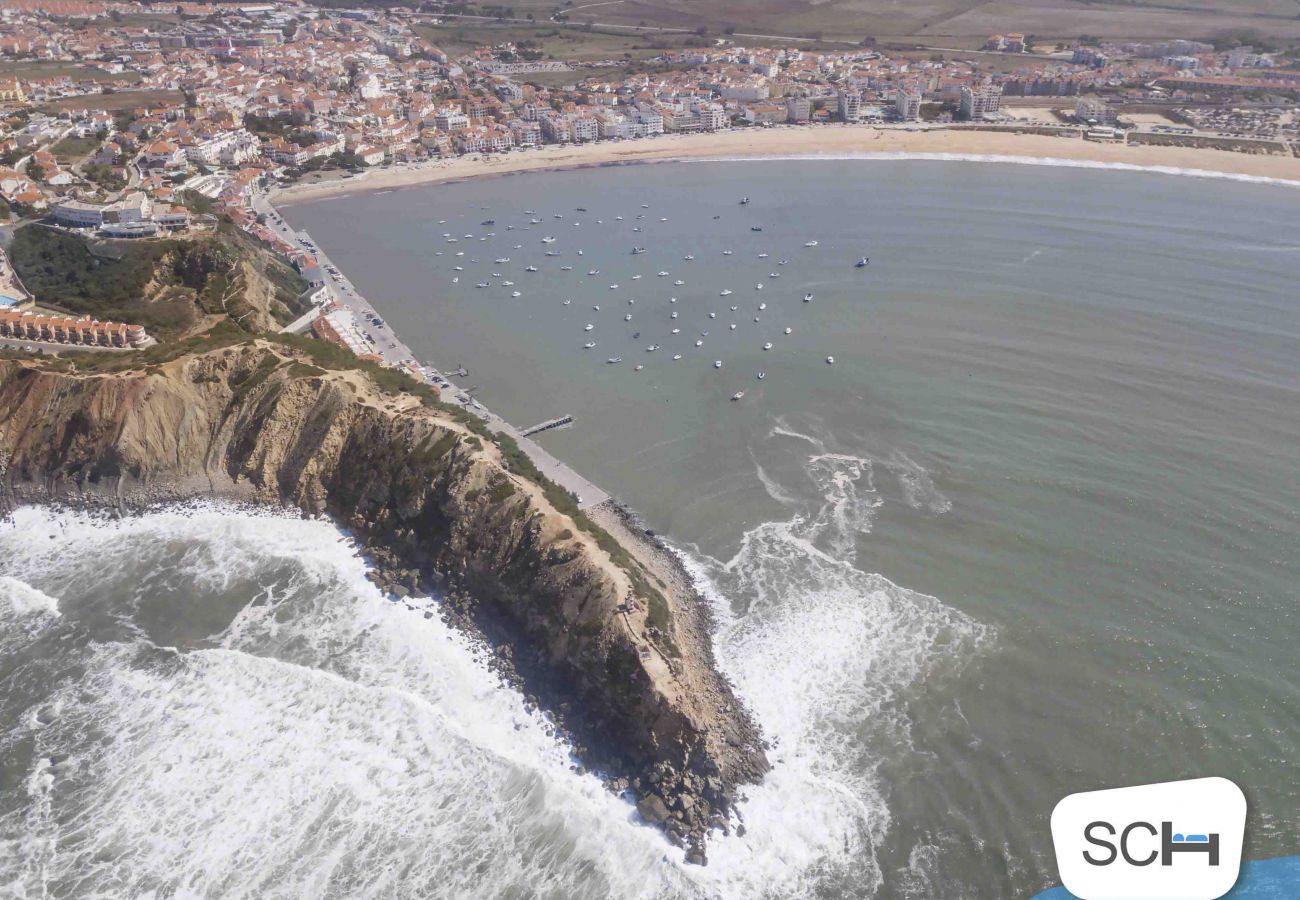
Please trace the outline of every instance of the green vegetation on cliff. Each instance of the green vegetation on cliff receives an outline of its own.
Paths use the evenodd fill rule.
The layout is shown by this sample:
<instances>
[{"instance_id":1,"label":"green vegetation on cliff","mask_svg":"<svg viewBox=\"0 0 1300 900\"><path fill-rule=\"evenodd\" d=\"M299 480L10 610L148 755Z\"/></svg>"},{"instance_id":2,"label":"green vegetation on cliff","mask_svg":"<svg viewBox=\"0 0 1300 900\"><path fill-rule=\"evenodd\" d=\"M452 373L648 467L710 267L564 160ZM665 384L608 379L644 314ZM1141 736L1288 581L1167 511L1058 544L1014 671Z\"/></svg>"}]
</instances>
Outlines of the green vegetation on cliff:
<instances>
[{"instance_id":1,"label":"green vegetation on cliff","mask_svg":"<svg viewBox=\"0 0 1300 900\"><path fill-rule=\"evenodd\" d=\"M224 224L197 239L99 240L36 225L17 230L9 252L15 269L40 304L74 314L141 324L163 340L178 337L200 325L204 317L228 317L250 333L291 321L306 308L299 300L307 285L291 267L230 224Z\"/></svg>"}]
</instances>

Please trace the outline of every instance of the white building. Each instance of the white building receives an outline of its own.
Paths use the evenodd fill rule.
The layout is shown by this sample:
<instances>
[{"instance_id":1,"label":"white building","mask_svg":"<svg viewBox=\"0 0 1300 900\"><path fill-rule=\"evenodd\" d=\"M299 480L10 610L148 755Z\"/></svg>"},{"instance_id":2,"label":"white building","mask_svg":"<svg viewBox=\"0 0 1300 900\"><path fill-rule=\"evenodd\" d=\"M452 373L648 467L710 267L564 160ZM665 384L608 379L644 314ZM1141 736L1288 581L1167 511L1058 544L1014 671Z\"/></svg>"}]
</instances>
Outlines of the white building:
<instances>
[{"instance_id":1,"label":"white building","mask_svg":"<svg viewBox=\"0 0 1300 900\"><path fill-rule=\"evenodd\" d=\"M1076 103L1075 116L1080 121L1094 125L1107 126L1112 126L1116 123L1117 115L1116 109L1098 98L1079 98Z\"/></svg>"},{"instance_id":2,"label":"white building","mask_svg":"<svg viewBox=\"0 0 1300 900\"><path fill-rule=\"evenodd\" d=\"M895 100L895 113L898 118L904 121L915 121L919 118L923 95L919 89L913 88L899 88L896 93Z\"/></svg>"},{"instance_id":3,"label":"white building","mask_svg":"<svg viewBox=\"0 0 1300 900\"><path fill-rule=\"evenodd\" d=\"M992 85L985 85L972 88L968 86L962 86L960 93L959 115L961 119L972 120L978 120L986 118L997 112L1000 108L1002 90L1000 86Z\"/></svg>"}]
</instances>

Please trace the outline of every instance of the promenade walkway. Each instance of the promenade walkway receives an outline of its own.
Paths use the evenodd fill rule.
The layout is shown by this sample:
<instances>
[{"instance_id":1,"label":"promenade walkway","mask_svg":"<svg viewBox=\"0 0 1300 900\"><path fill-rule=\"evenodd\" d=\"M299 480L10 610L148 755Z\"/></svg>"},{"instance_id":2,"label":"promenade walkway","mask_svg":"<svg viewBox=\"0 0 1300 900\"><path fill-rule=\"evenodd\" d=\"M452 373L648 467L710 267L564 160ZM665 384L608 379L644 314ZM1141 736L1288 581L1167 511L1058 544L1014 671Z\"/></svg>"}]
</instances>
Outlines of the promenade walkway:
<instances>
[{"instance_id":1,"label":"promenade walkway","mask_svg":"<svg viewBox=\"0 0 1300 900\"><path fill-rule=\"evenodd\" d=\"M375 335L374 352L382 356L386 363L422 377L427 383L436 384L437 379L451 380L435 367L421 363L388 325L376 326L369 323L380 314L331 261L320 246L305 232L296 232L287 225L266 195L258 195L253 202L254 211L267 215L267 226L275 230L288 242L301 246L304 239L312 245L312 252L325 272L339 271L338 275L330 275L327 285L335 302L348 308L366 324L361 330L368 330ZM511 435L544 475L579 498L579 506L584 509L598 505L609 499L609 494L556 458L534 441L522 434L520 430L476 401L472 401L464 391L454 386L442 389L444 400L463 404L467 411L483 419L490 429Z\"/></svg>"}]
</instances>

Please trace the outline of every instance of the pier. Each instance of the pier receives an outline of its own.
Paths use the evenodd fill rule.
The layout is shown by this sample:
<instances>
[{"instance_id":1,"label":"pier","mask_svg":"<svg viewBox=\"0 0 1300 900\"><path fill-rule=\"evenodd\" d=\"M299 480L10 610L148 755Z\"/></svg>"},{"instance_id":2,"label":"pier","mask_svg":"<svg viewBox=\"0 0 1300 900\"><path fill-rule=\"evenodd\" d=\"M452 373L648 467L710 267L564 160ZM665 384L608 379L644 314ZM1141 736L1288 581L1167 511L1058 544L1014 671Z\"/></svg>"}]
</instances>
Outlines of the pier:
<instances>
[{"instance_id":1,"label":"pier","mask_svg":"<svg viewBox=\"0 0 1300 900\"><path fill-rule=\"evenodd\" d=\"M521 430L520 435L527 437L545 431L566 426L572 424L574 420L572 415L563 415L563 416L542 422Z\"/></svg>"}]
</instances>

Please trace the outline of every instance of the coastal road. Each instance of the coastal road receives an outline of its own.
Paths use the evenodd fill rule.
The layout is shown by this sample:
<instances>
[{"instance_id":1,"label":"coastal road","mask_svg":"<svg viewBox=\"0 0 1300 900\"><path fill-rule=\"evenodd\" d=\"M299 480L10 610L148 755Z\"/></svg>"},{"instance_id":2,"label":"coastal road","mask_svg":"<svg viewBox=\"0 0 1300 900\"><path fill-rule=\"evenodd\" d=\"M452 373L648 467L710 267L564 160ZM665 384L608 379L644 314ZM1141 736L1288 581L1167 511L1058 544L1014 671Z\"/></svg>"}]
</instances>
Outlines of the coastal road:
<instances>
[{"instance_id":1,"label":"coastal road","mask_svg":"<svg viewBox=\"0 0 1300 900\"><path fill-rule=\"evenodd\" d=\"M352 313L359 332L373 337L372 348L388 365L402 369L418 379L439 387L445 399L460 403L469 412L483 419L490 429L510 435L544 475L576 496L582 508L590 508L611 499L609 494L582 476L529 438L523 436L515 426L489 410L451 382L443 373L432 366L420 363L410 349L395 333L375 308L331 261L320 246L305 232L297 232L290 228L272 204L268 195L259 193L251 201L254 211L265 216L266 224L290 243L301 247L303 239L311 243L310 250L327 274L327 285L334 300ZM375 318L383 321L384 325L374 325Z\"/></svg>"}]
</instances>

